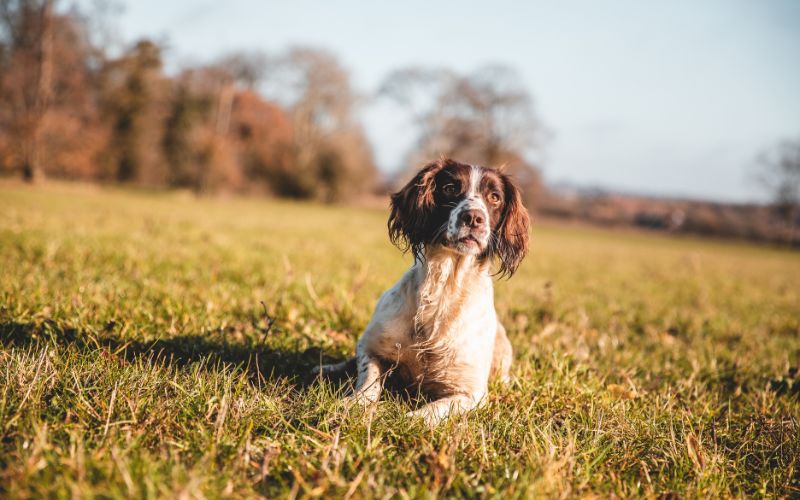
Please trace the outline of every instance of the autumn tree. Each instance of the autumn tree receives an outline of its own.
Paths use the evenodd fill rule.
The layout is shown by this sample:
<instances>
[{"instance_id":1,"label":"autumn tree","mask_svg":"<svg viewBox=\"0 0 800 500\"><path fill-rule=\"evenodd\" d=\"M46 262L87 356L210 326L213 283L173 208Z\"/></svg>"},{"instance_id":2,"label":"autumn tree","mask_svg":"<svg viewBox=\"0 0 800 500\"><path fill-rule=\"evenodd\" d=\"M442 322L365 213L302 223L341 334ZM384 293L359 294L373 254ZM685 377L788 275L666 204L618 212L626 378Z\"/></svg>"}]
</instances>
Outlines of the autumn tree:
<instances>
[{"instance_id":1,"label":"autumn tree","mask_svg":"<svg viewBox=\"0 0 800 500\"><path fill-rule=\"evenodd\" d=\"M53 73L53 23L55 4L54 0L0 0L0 105L2 109L3 131L7 138L5 142L10 143L15 150L13 165L21 171L24 178L29 181L35 181L44 175L42 156L42 124L51 102Z\"/></svg>"},{"instance_id":2,"label":"autumn tree","mask_svg":"<svg viewBox=\"0 0 800 500\"><path fill-rule=\"evenodd\" d=\"M261 187L274 194L284 194L282 183L287 171L291 171L294 160L292 147L293 143L293 130L288 116L279 106L262 98L258 93L252 90L240 90L234 97L228 138L235 146L238 152L238 159L244 177L248 179L253 189Z\"/></svg>"},{"instance_id":3,"label":"autumn tree","mask_svg":"<svg viewBox=\"0 0 800 500\"><path fill-rule=\"evenodd\" d=\"M46 46L40 59L34 56L40 34L35 34L37 23L20 30L28 35L18 34L11 38L19 41L6 43L5 57L0 56L0 98L4 105L0 107L0 154L9 169L21 171L26 179L33 180L46 174L69 178L93 178L96 174L96 158L105 143L106 131L100 122L96 94L97 70L102 63L102 51L91 44L87 22L89 16L75 8L56 11L53 6L51 10L38 11L40 15L47 14ZM5 26L29 24L19 20L31 16L32 7L21 2L14 8L5 3ZM47 82L39 81L42 75Z\"/></svg>"},{"instance_id":4,"label":"autumn tree","mask_svg":"<svg viewBox=\"0 0 800 500\"><path fill-rule=\"evenodd\" d=\"M205 161L201 163L201 184L203 190L214 190L223 185L241 190L257 190L265 181L264 172L280 168L273 163L274 155L273 131L280 135L285 127L285 117L277 107L264 101L253 89L264 75L266 56L258 52L239 51L224 55L215 63L204 68L207 82L211 87L212 116L213 122L201 138L204 149L208 153L201 156Z\"/></svg>"},{"instance_id":5,"label":"autumn tree","mask_svg":"<svg viewBox=\"0 0 800 500\"><path fill-rule=\"evenodd\" d=\"M197 191L238 190L281 193L277 187L283 172L289 170L293 162L291 156L291 128L288 117L279 106L264 99L254 88L258 81L257 73L263 70L255 55L237 53L227 55L211 65L186 69L173 81L169 99L169 112L166 120L162 148L170 172L169 185L192 188Z\"/></svg>"}]
</instances>

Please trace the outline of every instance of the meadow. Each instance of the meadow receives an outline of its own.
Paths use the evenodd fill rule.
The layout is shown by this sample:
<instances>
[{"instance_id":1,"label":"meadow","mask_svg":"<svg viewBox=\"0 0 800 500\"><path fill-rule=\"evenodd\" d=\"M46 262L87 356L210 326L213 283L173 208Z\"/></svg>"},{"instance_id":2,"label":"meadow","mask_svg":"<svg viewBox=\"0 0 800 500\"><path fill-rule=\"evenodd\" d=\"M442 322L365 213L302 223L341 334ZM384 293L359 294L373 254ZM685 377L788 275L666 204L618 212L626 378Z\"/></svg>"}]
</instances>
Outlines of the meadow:
<instances>
[{"instance_id":1,"label":"meadow","mask_svg":"<svg viewBox=\"0 0 800 500\"><path fill-rule=\"evenodd\" d=\"M496 282L496 304L515 350L511 384L494 384L484 407L433 429L403 415L417 402L401 394L386 394L374 412L340 404L348 381L313 380L305 375L315 364L349 357L380 293L397 279L411 262L386 239L386 210L238 198L197 198L187 194L52 183L33 188L5 180L0 185L0 496L17 498L50 496L163 497L458 497L798 497L800 487L800 253L776 248L533 221L532 251L514 278Z\"/></svg>"}]
</instances>

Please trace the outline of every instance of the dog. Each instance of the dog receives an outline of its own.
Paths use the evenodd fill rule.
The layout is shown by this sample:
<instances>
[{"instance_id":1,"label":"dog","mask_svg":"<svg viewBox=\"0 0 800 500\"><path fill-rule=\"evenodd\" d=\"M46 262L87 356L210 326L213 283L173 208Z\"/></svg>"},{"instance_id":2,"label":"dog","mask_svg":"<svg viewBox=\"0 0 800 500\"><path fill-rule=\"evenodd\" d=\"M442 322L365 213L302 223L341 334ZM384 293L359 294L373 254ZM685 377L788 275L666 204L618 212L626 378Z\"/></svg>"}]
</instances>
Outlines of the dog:
<instances>
[{"instance_id":1,"label":"dog","mask_svg":"<svg viewBox=\"0 0 800 500\"><path fill-rule=\"evenodd\" d=\"M414 263L398 282L380 297L371 320L358 341L356 358L341 363L316 367L313 373L329 376L342 373L355 362L358 377L349 401L367 404L378 402L387 373L395 372L406 382L420 389L431 401L409 414L422 417L431 426L449 417L475 408L484 401L492 376L508 381L513 349L495 311L492 275L492 261L499 261L498 275L511 277L528 250L530 220L518 188L506 174L497 169L464 164L445 157L423 167L407 185L391 196L391 212L388 223L390 240L402 250L413 252Z\"/></svg>"}]
</instances>

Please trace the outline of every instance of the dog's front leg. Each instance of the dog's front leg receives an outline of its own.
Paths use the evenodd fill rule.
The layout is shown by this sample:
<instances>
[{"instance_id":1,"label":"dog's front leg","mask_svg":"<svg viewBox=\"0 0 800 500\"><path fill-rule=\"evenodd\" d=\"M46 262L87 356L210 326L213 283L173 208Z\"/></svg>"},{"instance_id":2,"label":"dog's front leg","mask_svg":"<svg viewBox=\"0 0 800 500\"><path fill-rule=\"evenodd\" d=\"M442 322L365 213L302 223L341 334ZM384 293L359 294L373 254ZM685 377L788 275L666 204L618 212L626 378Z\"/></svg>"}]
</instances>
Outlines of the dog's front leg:
<instances>
[{"instance_id":1,"label":"dog's front leg","mask_svg":"<svg viewBox=\"0 0 800 500\"><path fill-rule=\"evenodd\" d=\"M354 394L348 397L349 400L365 404L374 403L378 401L382 388L381 364L378 358L364 352L363 348L359 345L357 356L357 381L354 390Z\"/></svg>"},{"instance_id":2,"label":"dog's front leg","mask_svg":"<svg viewBox=\"0 0 800 500\"><path fill-rule=\"evenodd\" d=\"M480 405L484 399L485 392L478 392L471 395L465 394L458 394L442 398L427 404L417 410L408 413L409 416L416 417L422 417L427 425L431 426L435 426L450 416L461 414L466 412Z\"/></svg>"}]
</instances>

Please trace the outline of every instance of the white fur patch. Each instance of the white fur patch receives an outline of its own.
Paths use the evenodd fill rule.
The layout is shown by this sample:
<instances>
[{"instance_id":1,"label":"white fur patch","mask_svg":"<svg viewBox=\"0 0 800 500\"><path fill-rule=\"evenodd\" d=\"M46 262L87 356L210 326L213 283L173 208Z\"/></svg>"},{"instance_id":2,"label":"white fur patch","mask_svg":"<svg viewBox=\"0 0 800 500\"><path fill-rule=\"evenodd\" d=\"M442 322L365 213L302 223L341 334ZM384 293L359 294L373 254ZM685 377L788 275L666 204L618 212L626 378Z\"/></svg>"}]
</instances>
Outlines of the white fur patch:
<instances>
[{"instance_id":1,"label":"white fur patch","mask_svg":"<svg viewBox=\"0 0 800 500\"><path fill-rule=\"evenodd\" d=\"M482 175L480 167L472 166L470 173L470 188L467 195L467 199L480 198L479 191L480 182Z\"/></svg>"},{"instance_id":2,"label":"white fur patch","mask_svg":"<svg viewBox=\"0 0 800 500\"><path fill-rule=\"evenodd\" d=\"M464 211L477 209L483 214L485 227L484 234L479 237L483 246L487 245L490 231L489 226L489 216L488 209L483 199L480 194L480 183L483 175L480 167L472 166L470 171L469 184L465 199L458 203L455 208L451 211L448 222L447 233L448 239L455 240L464 235L460 235L464 230L459 223L461 216Z\"/></svg>"}]
</instances>

